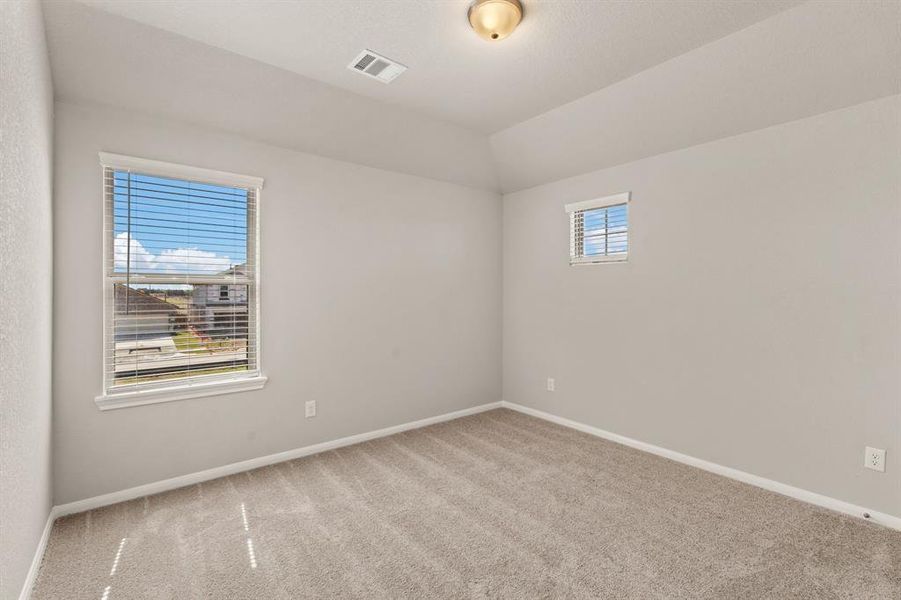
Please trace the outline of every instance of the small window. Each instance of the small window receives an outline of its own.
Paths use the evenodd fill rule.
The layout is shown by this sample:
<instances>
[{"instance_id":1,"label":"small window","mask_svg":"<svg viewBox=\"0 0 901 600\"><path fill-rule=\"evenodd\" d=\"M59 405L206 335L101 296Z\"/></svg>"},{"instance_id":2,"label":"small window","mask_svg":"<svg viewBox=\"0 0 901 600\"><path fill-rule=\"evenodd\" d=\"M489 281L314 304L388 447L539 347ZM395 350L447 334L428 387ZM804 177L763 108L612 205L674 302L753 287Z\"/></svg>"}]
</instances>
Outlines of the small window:
<instances>
[{"instance_id":1,"label":"small window","mask_svg":"<svg viewBox=\"0 0 901 600\"><path fill-rule=\"evenodd\" d=\"M570 218L570 264L585 264L623 261L627 260L629 247L628 230L628 207L631 193L627 192L599 199L569 204L565 208Z\"/></svg>"},{"instance_id":2,"label":"small window","mask_svg":"<svg viewBox=\"0 0 901 600\"><path fill-rule=\"evenodd\" d=\"M172 390L184 390L185 386L237 388L252 379L260 380L258 287L259 275L257 206L262 179L115 155L100 154L103 165L105 229L105 290L104 395L97 400L101 408L112 406L124 396L140 394L142 398L161 396Z\"/></svg>"}]
</instances>

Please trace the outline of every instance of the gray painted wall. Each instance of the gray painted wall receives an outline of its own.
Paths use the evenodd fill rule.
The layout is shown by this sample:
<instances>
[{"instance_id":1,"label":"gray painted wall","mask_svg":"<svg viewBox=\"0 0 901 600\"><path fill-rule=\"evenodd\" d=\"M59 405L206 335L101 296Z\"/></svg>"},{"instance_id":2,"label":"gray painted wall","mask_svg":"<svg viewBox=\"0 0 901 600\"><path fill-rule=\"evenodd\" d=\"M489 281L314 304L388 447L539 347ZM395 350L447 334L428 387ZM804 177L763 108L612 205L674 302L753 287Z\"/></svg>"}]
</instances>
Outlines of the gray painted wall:
<instances>
[{"instance_id":1,"label":"gray painted wall","mask_svg":"<svg viewBox=\"0 0 901 600\"><path fill-rule=\"evenodd\" d=\"M607 169L504 196L504 399L707 460L901 517L901 180L901 96L896 96ZM631 189L631 250L629 263L572 267L568 266L568 220L562 205ZM864 445L888 449L885 474L863 469ZM556 393L546 392L546 377L556 378Z\"/></svg>"},{"instance_id":2,"label":"gray painted wall","mask_svg":"<svg viewBox=\"0 0 901 600\"><path fill-rule=\"evenodd\" d=\"M500 256L501 200L498 194L318 157L204 129L97 106L56 103L56 229L54 369L55 501L59 504L494 401L500 400ZM100 412L93 400L101 391L101 179L97 154L100 150L264 177L266 181L261 197L262 323L262 363L269 382L264 390ZM318 400L318 417L304 419L304 401Z\"/></svg>"},{"instance_id":3,"label":"gray painted wall","mask_svg":"<svg viewBox=\"0 0 901 600\"><path fill-rule=\"evenodd\" d=\"M18 598L51 508L51 343L52 237L51 198L53 96L40 6L36 1L0 2L0 174L0 374L0 555L0 600Z\"/></svg>"}]
</instances>

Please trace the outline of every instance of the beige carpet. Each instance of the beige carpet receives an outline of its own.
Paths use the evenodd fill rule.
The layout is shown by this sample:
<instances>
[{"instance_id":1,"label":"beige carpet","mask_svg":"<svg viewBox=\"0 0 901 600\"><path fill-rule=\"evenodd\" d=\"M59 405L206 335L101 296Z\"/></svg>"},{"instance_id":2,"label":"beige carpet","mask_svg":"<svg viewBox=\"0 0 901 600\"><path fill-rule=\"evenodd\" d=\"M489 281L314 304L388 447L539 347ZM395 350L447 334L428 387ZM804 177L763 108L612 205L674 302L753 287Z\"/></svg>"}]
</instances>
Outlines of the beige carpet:
<instances>
[{"instance_id":1,"label":"beige carpet","mask_svg":"<svg viewBox=\"0 0 901 600\"><path fill-rule=\"evenodd\" d=\"M213 598L218 599L377 598L667 598L764 599L901 598L901 534L507 410L498 410L65 518L55 523L33 599Z\"/></svg>"}]
</instances>

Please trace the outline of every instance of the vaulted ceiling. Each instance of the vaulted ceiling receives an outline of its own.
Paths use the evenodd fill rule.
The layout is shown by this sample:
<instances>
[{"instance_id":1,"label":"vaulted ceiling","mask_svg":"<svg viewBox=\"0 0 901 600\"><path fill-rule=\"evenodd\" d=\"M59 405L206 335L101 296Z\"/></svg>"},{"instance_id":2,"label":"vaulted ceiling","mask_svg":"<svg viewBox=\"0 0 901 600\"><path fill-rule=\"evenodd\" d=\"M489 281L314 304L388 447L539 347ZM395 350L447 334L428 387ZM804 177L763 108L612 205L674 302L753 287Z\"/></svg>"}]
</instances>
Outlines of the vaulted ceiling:
<instances>
[{"instance_id":1,"label":"vaulted ceiling","mask_svg":"<svg viewBox=\"0 0 901 600\"><path fill-rule=\"evenodd\" d=\"M895 0L645 0L524 0L526 18L510 38L494 45L475 36L465 19L469 0L156 0L148 3L113 0L44 0L55 92L60 100L97 102L222 130L319 155L495 191L511 191L901 92L901 39L898 35L901 4ZM409 70L387 86L347 69L348 63L365 47L409 66Z\"/></svg>"},{"instance_id":2,"label":"vaulted ceiling","mask_svg":"<svg viewBox=\"0 0 901 600\"><path fill-rule=\"evenodd\" d=\"M264 62L364 96L393 103L485 133L492 133L532 117L743 28L799 3L799 0L671 0L659 1L611 0L525 0L525 18L514 35L500 43L488 43L473 35L466 18L469 0L426 1L422 0L228 0L156 0L152 2L124 2L120 0L84 0L85 4ZM369 48L409 67L409 71L389 86L370 80L344 68L361 50Z\"/></svg>"}]
</instances>

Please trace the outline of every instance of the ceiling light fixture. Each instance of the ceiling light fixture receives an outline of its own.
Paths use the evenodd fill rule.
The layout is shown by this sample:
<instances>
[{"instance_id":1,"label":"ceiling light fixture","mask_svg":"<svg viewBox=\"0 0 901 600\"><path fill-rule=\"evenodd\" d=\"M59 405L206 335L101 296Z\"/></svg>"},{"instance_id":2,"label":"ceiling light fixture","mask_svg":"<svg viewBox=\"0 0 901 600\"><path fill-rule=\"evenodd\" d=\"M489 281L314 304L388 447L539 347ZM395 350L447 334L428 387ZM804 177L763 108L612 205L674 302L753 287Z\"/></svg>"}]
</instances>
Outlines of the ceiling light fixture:
<instances>
[{"instance_id":1,"label":"ceiling light fixture","mask_svg":"<svg viewBox=\"0 0 901 600\"><path fill-rule=\"evenodd\" d=\"M519 0L476 0L470 5L468 16L471 26L480 37L489 41L498 41L508 37L522 20L523 12L522 5Z\"/></svg>"}]
</instances>

